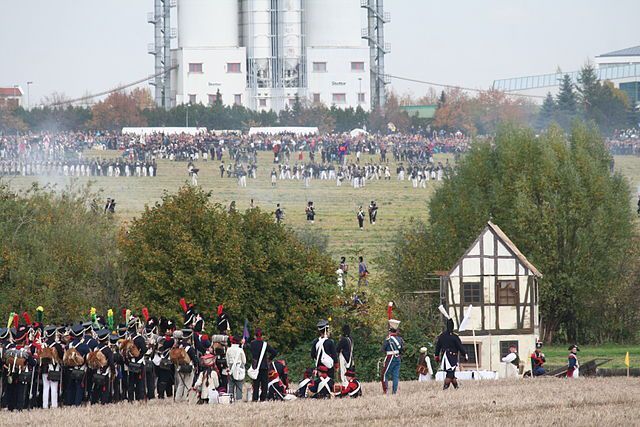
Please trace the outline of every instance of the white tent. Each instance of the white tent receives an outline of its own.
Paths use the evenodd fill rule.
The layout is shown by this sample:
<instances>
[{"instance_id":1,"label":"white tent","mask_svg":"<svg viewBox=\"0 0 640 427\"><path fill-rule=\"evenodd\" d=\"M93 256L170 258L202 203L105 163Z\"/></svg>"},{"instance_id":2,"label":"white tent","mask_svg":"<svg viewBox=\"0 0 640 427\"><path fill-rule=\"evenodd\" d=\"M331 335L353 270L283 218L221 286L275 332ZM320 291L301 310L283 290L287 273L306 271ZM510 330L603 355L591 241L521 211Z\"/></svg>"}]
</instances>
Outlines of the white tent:
<instances>
[{"instance_id":1,"label":"white tent","mask_svg":"<svg viewBox=\"0 0 640 427\"><path fill-rule=\"evenodd\" d=\"M350 136L355 137L362 135L366 135L369 133L365 130L360 128L355 128L357 129L353 129L350 133Z\"/></svg>"},{"instance_id":2,"label":"white tent","mask_svg":"<svg viewBox=\"0 0 640 427\"><path fill-rule=\"evenodd\" d=\"M274 135L281 134L310 135L318 134L318 127L252 127L249 131L249 135L262 134Z\"/></svg>"},{"instance_id":3,"label":"white tent","mask_svg":"<svg viewBox=\"0 0 640 427\"><path fill-rule=\"evenodd\" d=\"M122 127L122 133L126 134L145 135L157 133L168 134L180 134L182 133L192 135L207 131L207 129L203 127Z\"/></svg>"}]
</instances>

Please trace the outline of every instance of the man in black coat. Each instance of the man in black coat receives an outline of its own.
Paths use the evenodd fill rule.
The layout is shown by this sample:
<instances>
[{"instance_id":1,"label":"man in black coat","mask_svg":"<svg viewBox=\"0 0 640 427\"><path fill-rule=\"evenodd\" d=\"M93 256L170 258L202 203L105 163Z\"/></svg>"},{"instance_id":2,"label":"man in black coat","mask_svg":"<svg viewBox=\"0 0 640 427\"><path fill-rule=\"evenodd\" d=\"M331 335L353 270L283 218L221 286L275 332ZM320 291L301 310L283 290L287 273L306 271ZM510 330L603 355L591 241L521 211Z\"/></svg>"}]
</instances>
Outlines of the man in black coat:
<instances>
[{"instance_id":1,"label":"man in black coat","mask_svg":"<svg viewBox=\"0 0 640 427\"><path fill-rule=\"evenodd\" d=\"M252 400L255 402L259 400L262 402L266 400L268 391L268 379L269 361L273 359L277 355L277 351L270 346L267 342L263 340L262 332L260 329L256 329L254 339L249 345L252 358L252 368L259 370L258 378L253 381L253 393ZM260 360L260 356L265 345L264 354L261 361ZM260 363L258 367L259 360Z\"/></svg>"},{"instance_id":2,"label":"man in black coat","mask_svg":"<svg viewBox=\"0 0 640 427\"><path fill-rule=\"evenodd\" d=\"M462 355L468 361L468 355L464 348L458 335L453 332L454 327L454 323L452 319L447 319L446 329L438 338L435 351L435 358L436 362L442 361L442 367L446 372L446 376L443 389L448 389L451 384L457 389L458 385L455 375L455 371L459 360L459 355Z\"/></svg>"},{"instance_id":3,"label":"man in black coat","mask_svg":"<svg viewBox=\"0 0 640 427\"><path fill-rule=\"evenodd\" d=\"M349 381L346 375L346 371L353 368L353 341L351 335L350 325L346 324L342 328L342 335L337 346L337 352L340 365L340 379L342 386L346 387Z\"/></svg>"}]
</instances>

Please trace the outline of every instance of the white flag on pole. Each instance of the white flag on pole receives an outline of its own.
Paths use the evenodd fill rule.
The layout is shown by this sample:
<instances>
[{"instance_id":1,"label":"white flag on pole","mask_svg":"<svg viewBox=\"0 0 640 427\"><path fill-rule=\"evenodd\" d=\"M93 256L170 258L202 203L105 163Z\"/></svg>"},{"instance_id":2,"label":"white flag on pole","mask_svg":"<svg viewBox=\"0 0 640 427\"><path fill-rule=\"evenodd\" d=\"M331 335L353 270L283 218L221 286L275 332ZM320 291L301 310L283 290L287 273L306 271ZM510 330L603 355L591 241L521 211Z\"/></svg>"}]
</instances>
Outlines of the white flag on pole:
<instances>
[{"instance_id":1,"label":"white flag on pole","mask_svg":"<svg viewBox=\"0 0 640 427\"><path fill-rule=\"evenodd\" d=\"M468 328L471 316L472 309L472 305L469 305L462 321L459 326L459 332L463 332L464 331Z\"/></svg>"}]
</instances>

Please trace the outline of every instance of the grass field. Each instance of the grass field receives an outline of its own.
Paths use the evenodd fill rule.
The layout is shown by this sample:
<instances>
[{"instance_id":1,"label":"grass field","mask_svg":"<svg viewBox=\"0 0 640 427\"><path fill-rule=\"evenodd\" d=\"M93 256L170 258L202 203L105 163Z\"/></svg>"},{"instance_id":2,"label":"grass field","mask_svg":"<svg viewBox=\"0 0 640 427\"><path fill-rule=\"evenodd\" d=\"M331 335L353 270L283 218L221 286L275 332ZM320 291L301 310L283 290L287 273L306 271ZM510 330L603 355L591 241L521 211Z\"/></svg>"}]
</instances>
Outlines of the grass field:
<instances>
[{"instance_id":1,"label":"grass field","mask_svg":"<svg viewBox=\"0 0 640 427\"><path fill-rule=\"evenodd\" d=\"M191 406L185 403L180 404L152 401L147 404L127 404L47 410L35 410L19 413L0 412L0 425L26 426L31 425L71 425L81 420L83 425L117 426L128 425L170 426L193 425L274 426L289 425L459 425L547 425L576 426L637 425L640 419L640 381L625 378L589 379L584 378L576 380L544 379L504 381L464 382L459 390L441 391L441 383L404 382L400 384L399 395L382 397L379 384L368 383L363 385L364 396L360 399L323 401L305 400L256 404L214 405Z\"/></svg>"},{"instance_id":2,"label":"grass field","mask_svg":"<svg viewBox=\"0 0 640 427\"><path fill-rule=\"evenodd\" d=\"M630 355L630 366L636 368L640 367L640 346L623 346L615 344L601 345L596 347L584 346L580 346L579 358L583 364L589 360L597 358L609 358L614 359L601 367L603 368L626 368L624 361L627 350ZM543 352L546 356L547 364L551 366L559 366L566 365L568 354L567 346L544 347Z\"/></svg>"}]
</instances>

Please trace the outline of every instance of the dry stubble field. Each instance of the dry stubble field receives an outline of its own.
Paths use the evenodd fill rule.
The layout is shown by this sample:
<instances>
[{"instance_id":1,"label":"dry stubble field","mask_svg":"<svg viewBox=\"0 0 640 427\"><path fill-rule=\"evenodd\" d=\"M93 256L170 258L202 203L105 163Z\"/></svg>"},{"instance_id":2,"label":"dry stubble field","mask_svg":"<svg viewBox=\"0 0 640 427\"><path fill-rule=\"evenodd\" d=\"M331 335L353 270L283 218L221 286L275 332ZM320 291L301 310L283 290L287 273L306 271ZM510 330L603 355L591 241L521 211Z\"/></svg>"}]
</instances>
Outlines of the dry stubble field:
<instances>
[{"instance_id":1,"label":"dry stubble field","mask_svg":"<svg viewBox=\"0 0 640 427\"><path fill-rule=\"evenodd\" d=\"M363 398L351 400L274 402L259 404L242 403L230 406L181 404L152 401L146 404L124 404L50 410L35 410L19 413L0 412L0 425L85 425L115 426L128 425L161 426L212 425L255 426L308 425L343 425L500 425L504 426L537 425L607 426L620 425L640 425L640 383L637 379L615 378L582 379L576 380L546 379L505 381L464 382L459 390L441 391L441 383L402 382L398 396L382 396L379 384L365 383Z\"/></svg>"}]
</instances>

